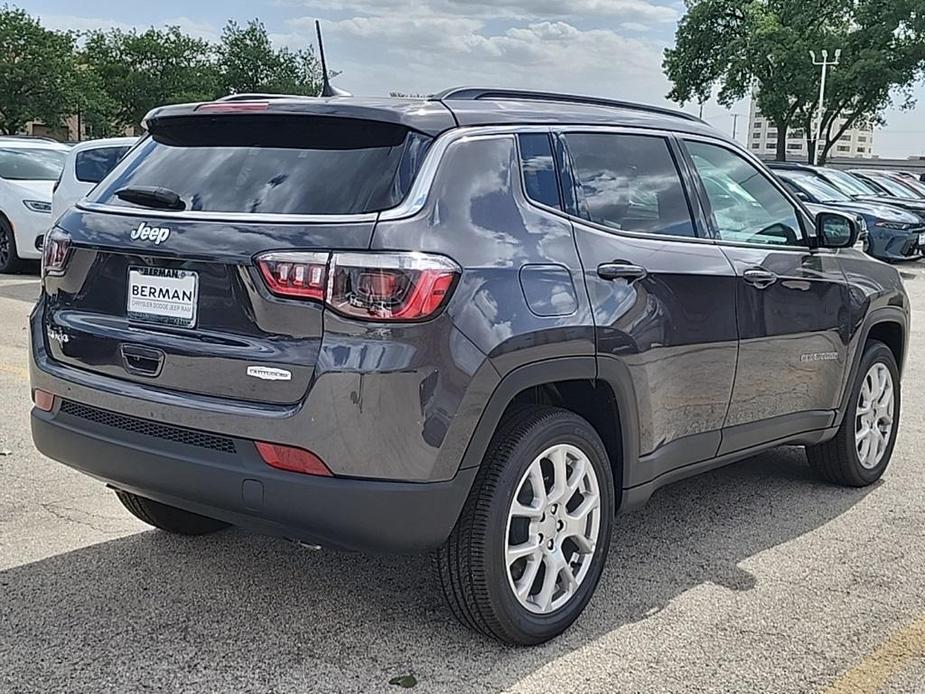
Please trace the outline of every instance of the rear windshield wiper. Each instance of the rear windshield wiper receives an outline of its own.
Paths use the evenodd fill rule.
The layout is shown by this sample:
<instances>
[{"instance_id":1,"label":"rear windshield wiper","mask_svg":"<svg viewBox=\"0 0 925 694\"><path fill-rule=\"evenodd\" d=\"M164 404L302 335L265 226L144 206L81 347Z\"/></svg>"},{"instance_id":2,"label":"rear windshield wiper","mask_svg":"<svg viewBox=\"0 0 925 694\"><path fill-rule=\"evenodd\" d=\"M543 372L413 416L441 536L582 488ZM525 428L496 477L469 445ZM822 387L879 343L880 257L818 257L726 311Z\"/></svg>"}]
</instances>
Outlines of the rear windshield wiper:
<instances>
[{"instance_id":1,"label":"rear windshield wiper","mask_svg":"<svg viewBox=\"0 0 925 694\"><path fill-rule=\"evenodd\" d=\"M136 187L127 187L117 190L114 194L121 200L134 204L157 209L178 210L184 210L186 206L184 202L177 193L167 188L152 186L140 186Z\"/></svg>"}]
</instances>

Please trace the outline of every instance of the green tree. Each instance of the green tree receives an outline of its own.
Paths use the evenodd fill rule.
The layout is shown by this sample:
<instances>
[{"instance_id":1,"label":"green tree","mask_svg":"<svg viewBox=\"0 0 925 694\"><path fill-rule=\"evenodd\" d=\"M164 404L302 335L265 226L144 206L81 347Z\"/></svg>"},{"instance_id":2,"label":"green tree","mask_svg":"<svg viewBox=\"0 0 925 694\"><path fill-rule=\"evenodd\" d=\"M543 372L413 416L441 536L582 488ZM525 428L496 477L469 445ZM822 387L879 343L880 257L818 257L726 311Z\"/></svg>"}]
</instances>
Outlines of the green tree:
<instances>
[{"instance_id":1,"label":"green tree","mask_svg":"<svg viewBox=\"0 0 925 694\"><path fill-rule=\"evenodd\" d=\"M143 32L114 30L91 32L87 37L81 57L85 69L90 71L102 90L103 99L91 105L88 111L99 116L101 121L111 117L111 125L121 127L138 125L150 109L165 104L207 100L216 94L217 77L214 60L214 48L209 42L183 34L177 26L160 29L151 28Z\"/></svg>"},{"instance_id":2,"label":"green tree","mask_svg":"<svg viewBox=\"0 0 925 694\"><path fill-rule=\"evenodd\" d=\"M811 152L815 144L819 73L808 52L843 48L842 64L832 72L827 92L822 127L825 138L821 147L822 160L845 130L861 122L878 120L892 93L905 91L921 76L925 61L925 13L919 0L687 0L688 11L679 24L675 47L665 51L664 68L673 85L668 97L682 103L706 99L717 86L719 102L727 106L753 92L759 109L778 129L777 157L785 160L787 132L792 127L803 127Z\"/></svg>"},{"instance_id":3,"label":"green tree","mask_svg":"<svg viewBox=\"0 0 925 694\"><path fill-rule=\"evenodd\" d=\"M842 49L840 64L830 73L821 125L823 136L820 147L819 163L824 164L840 137L851 128L864 123L883 124L882 111L893 102L905 110L916 105L912 95L912 86L925 76L925 6L921 0L878 0L858 3L838 44Z\"/></svg>"},{"instance_id":4,"label":"green tree","mask_svg":"<svg viewBox=\"0 0 925 694\"><path fill-rule=\"evenodd\" d=\"M29 121L38 120L51 127L61 126L67 116L73 113L78 87L78 81L75 58L75 35L69 32L56 32L45 29L24 11L4 5L0 7L0 133L9 134L20 132Z\"/></svg>"},{"instance_id":5,"label":"green tree","mask_svg":"<svg viewBox=\"0 0 925 694\"><path fill-rule=\"evenodd\" d=\"M230 20L223 29L221 40L217 48L220 94L243 93L280 93L316 96L321 91L322 79L321 68L312 47L293 51L285 47L275 48L271 42L265 26L256 18L243 27Z\"/></svg>"}]
</instances>

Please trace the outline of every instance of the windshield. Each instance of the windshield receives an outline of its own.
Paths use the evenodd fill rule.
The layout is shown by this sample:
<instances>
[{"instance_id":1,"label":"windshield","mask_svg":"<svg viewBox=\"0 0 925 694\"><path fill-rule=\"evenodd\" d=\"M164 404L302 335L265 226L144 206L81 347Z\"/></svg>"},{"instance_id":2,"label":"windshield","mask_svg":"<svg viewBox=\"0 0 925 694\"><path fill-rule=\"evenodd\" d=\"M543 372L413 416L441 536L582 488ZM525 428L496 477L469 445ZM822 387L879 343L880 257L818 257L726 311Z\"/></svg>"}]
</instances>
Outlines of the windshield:
<instances>
[{"instance_id":1,"label":"windshield","mask_svg":"<svg viewBox=\"0 0 925 694\"><path fill-rule=\"evenodd\" d=\"M63 168L66 152L59 150L44 148L27 148L0 148L0 178L8 180L56 181Z\"/></svg>"},{"instance_id":2,"label":"windshield","mask_svg":"<svg viewBox=\"0 0 925 694\"><path fill-rule=\"evenodd\" d=\"M851 201L851 197L842 192L832 185L814 175L797 175L792 174L784 176L789 180L799 187L803 189L820 202L847 202Z\"/></svg>"},{"instance_id":3,"label":"windshield","mask_svg":"<svg viewBox=\"0 0 925 694\"><path fill-rule=\"evenodd\" d=\"M178 195L184 210L205 212L338 215L370 213L396 206L408 191L432 139L396 124L330 117L275 115L250 116L188 117L166 119L118 165L90 200L118 206L135 206L115 194L123 188L160 187Z\"/></svg>"},{"instance_id":4,"label":"windshield","mask_svg":"<svg viewBox=\"0 0 925 694\"><path fill-rule=\"evenodd\" d=\"M900 181L903 185L911 189L919 194L919 196L925 197L925 184L913 178L903 177Z\"/></svg>"},{"instance_id":5,"label":"windshield","mask_svg":"<svg viewBox=\"0 0 925 694\"><path fill-rule=\"evenodd\" d=\"M836 187L844 193L854 196L877 196L880 192L868 183L844 171L832 169L826 169L823 175L827 179L829 183Z\"/></svg>"},{"instance_id":6,"label":"windshield","mask_svg":"<svg viewBox=\"0 0 925 694\"><path fill-rule=\"evenodd\" d=\"M888 191L893 196L901 198L914 199L924 197L912 189L889 177L878 173L869 173L868 176L878 184Z\"/></svg>"}]
</instances>

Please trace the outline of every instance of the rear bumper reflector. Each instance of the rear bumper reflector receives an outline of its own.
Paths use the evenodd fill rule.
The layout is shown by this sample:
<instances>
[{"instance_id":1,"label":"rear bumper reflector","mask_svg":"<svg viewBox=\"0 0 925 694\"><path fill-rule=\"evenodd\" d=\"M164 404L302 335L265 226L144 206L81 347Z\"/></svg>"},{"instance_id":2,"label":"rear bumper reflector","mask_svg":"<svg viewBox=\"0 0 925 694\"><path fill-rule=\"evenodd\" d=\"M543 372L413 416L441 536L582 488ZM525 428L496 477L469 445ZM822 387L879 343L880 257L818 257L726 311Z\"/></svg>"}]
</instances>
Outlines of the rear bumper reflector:
<instances>
[{"instance_id":1,"label":"rear bumper reflector","mask_svg":"<svg viewBox=\"0 0 925 694\"><path fill-rule=\"evenodd\" d=\"M312 452L299 448L257 441L255 444L259 454L266 464L275 468L304 474L331 477L332 473L322 460Z\"/></svg>"}]
</instances>

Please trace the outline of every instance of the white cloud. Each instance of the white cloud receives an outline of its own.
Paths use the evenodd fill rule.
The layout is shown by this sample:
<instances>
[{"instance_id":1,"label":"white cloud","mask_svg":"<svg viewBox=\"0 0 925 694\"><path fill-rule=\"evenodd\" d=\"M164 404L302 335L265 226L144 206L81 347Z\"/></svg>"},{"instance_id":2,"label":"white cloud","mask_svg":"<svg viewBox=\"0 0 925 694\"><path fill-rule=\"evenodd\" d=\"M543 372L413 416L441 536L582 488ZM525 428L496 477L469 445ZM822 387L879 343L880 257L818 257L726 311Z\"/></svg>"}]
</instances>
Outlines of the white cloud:
<instances>
[{"instance_id":1,"label":"white cloud","mask_svg":"<svg viewBox=\"0 0 925 694\"><path fill-rule=\"evenodd\" d=\"M38 15L42 25L47 28L62 31L71 31L86 32L100 29L105 30L116 29L127 31L134 29L145 31L150 25L134 24L103 18L53 14L55 15ZM176 17L166 19L156 24L156 28L162 28L168 26L177 26L186 34L213 42L219 40L221 30L211 23L193 20L186 17Z\"/></svg>"},{"instance_id":2,"label":"white cloud","mask_svg":"<svg viewBox=\"0 0 925 694\"><path fill-rule=\"evenodd\" d=\"M388 17L398 14L405 16L461 16L481 18L538 19L552 19L578 17L616 18L625 21L659 23L676 21L680 14L674 7L646 0L499 0L495 3L488 0L431 0L427 2L416 2L412 0L278 0L277 5L290 7L299 6L326 12L355 13Z\"/></svg>"},{"instance_id":3,"label":"white cloud","mask_svg":"<svg viewBox=\"0 0 925 694\"><path fill-rule=\"evenodd\" d=\"M127 23L108 19L67 15L37 15L42 25L46 28L61 31L90 31L100 29L106 30L113 29L129 30L133 26Z\"/></svg>"},{"instance_id":4,"label":"white cloud","mask_svg":"<svg viewBox=\"0 0 925 694\"><path fill-rule=\"evenodd\" d=\"M357 17L324 23L329 63L343 72L337 85L359 94L385 94L391 90L422 94L458 84L476 84L571 91L662 103L668 88L660 70L662 43L623 35L611 29L582 29L566 21L540 21L493 30L488 20L456 17L395 15L376 17ZM309 40L314 18L307 17L290 20L292 46Z\"/></svg>"}]
</instances>

